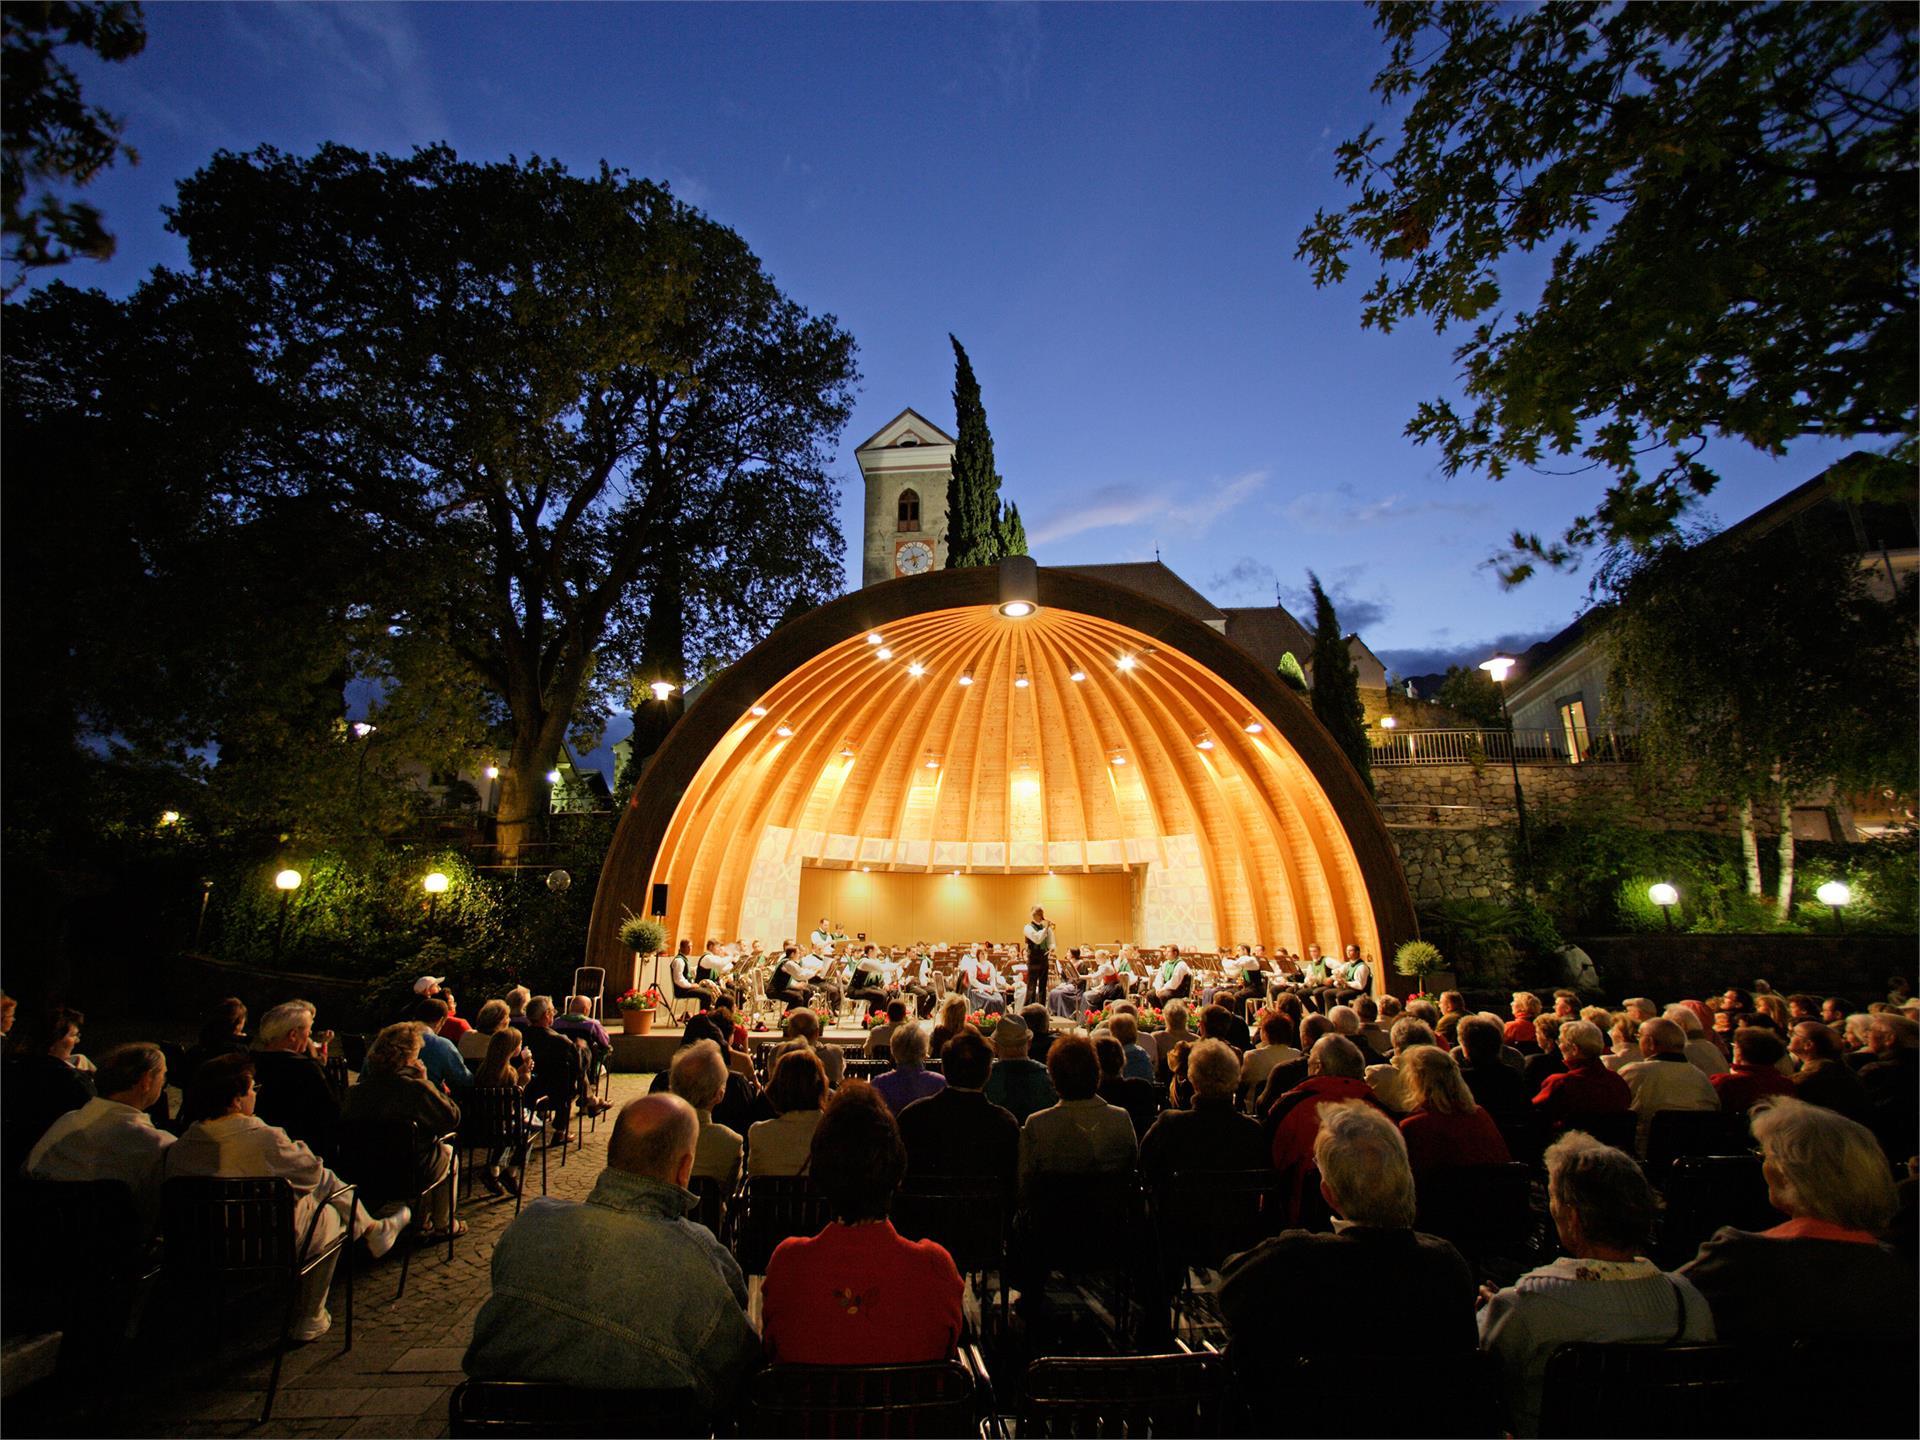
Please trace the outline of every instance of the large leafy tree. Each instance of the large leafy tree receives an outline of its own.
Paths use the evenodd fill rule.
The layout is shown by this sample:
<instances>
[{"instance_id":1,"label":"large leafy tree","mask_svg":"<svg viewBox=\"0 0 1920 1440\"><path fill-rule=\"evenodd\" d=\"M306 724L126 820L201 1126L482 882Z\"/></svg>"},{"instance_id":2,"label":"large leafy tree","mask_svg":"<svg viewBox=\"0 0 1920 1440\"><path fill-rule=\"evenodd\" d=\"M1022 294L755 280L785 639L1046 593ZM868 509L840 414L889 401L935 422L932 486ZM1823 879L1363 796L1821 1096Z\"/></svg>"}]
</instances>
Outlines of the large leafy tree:
<instances>
[{"instance_id":1,"label":"large leafy tree","mask_svg":"<svg viewBox=\"0 0 1920 1440\"><path fill-rule=\"evenodd\" d=\"M1737 807L1750 894L1762 894L1755 813L1766 813L1779 824L1778 919L1791 913L1794 865L1793 805L1885 786L1912 795L1917 781L1913 721L1917 703L1915 597L1910 576L1898 593L1862 561L1850 530L1826 507L1754 539L1731 533L1690 545L1676 539L1643 553L1623 547L1602 571L1613 608L1600 628L1620 717L1637 726L1644 756L1674 783Z\"/></svg>"},{"instance_id":2,"label":"large leafy tree","mask_svg":"<svg viewBox=\"0 0 1920 1440\"><path fill-rule=\"evenodd\" d=\"M825 471L856 380L852 338L783 296L739 237L650 184L609 169L580 177L551 162L472 164L437 146L400 159L327 146L312 156L222 154L183 184L170 224L187 239L195 286L244 334L247 378L273 405L234 481L240 497L293 495L360 522L379 571L405 581L368 602L389 639L429 653L496 702L501 724L499 845L509 858L520 851L545 804L544 778L569 733L596 734L608 699L645 651L650 581L678 570L662 599L684 607L683 636L701 663L728 657L764 633L799 591L824 596L832 582L794 559L833 545L835 489Z\"/></svg>"},{"instance_id":3,"label":"large leafy tree","mask_svg":"<svg viewBox=\"0 0 1920 1440\"><path fill-rule=\"evenodd\" d=\"M1498 687L1488 673L1476 667L1449 665L1436 698L1438 702L1473 722L1485 726L1502 726L1505 716Z\"/></svg>"},{"instance_id":4,"label":"large leafy tree","mask_svg":"<svg viewBox=\"0 0 1920 1440\"><path fill-rule=\"evenodd\" d=\"M993 445L979 386L967 354L958 339L950 335L955 357L956 442L948 490L947 521L948 566L952 568L991 564L1006 556L1028 554L1025 528L1016 506L1002 506L999 495L1002 480L995 466Z\"/></svg>"},{"instance_id":5,"label":"large leafy tree","mask_svg":"<svg viewBox=\"0 0 1920 1440\"><path fill-rule=\"evenodd\" d=\"M119 158L138 159L122 138L123 121L83 98L78 79L60 51L77 47L111 63L127 60L144 49L146 33L140 5L123 0L84 4L66 0L22 0L0 9L0 111L5 139L0 148L0 229L6 261L16 268L6 287L11 294L32 270L66 263L77 256L110 258L116 245L96 206L62 196L60 188L84 186Z\"/></svg>"},{"instance_id":6,"label":"large leafy tree","mask_svg":"<svg viewBox=\"0 0 1920 1440\"><path fill-rule=\"evenodd\" d=\"M1311 704L1314 712L1372 791L1371 745L1366 728L1364 707L1358 693L1358 674L1334 606L1315 574L1309 572L1309 587L1315 610L1315 626L1311 656L1312 680Z\"/></svg>"},{"instance_id":7,"label":"large leafy tree","mask_svg":"<svg viewBox=\"0 0 1920 1440\"><path fill-rule=\"evenodd\" d=\"M1702 454L1713 437L1731 437L1776 455L1796 436L1870 437L1911 458L1920 375L1916 301L1915 8L1895 5L1549 3L1516 7L1410 0L1375 6L1389 55L1373 86L1384 102L1403 106L1397 146L1370 126L1338 148L1337 174L1360 193L1344 210L1319 212L1298 243L1318 285L1344 280L1356 249L1379 261L1362 320L1384 331L1414 317L1468 328L1458 350L1465 400L1423 403L1407 433L1439 447L1446 473L1478 469L1496 478L1566 457L1606 479L1605 494L1556 541L1515 533L1505 575L1522 580L1539 560L1564 565L1591 542L1650 544L1717 478ZM1530 306L1509 296L1522 255L1548 250L1552 264Z\"/></svg>"}]
</instances>

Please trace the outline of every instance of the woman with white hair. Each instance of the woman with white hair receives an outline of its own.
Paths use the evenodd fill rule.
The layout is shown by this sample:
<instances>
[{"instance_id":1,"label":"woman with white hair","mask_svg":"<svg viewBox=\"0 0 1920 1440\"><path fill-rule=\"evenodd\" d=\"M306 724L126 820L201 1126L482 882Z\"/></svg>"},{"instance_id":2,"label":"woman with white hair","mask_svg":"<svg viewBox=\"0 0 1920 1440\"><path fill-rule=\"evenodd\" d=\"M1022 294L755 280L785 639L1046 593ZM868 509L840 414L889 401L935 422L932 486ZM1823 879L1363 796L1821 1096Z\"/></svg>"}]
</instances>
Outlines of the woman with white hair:
<instances>
[{"instance_id":1,"label":"woman with white hair","mask_svg":"<svg viewBox=\"0 0 1920 1440\"><path fill-rule=\"evenodd\" d=\"M1506 1289L1481 1288L1480 1345L1500 1370L1512 1432L1521 1438L1538 1434L1542 1384L1547 1361L1558 1347L1572 1343L1698 1343L1715 1339L1714 1316L1702 1294L1685 1278L1664 1273L1644 1255L1660 1201L1633 1158L1576 1130L1556 1141L1545 1154L1550 1208L1565 1256L1527 1273Z\"/></svg>"},{"instance_id":2,"label":"woman with white hair","mask_svg":"<svg viewBox=\"0 0 1920 1440\"><path fill-rule=\"evenodd\" d=\"M1478 1105L1452 1055L1431 1045L1420 1045L1401 1056L1400 1069L1409 1112L1399 1123L1407 1146L1411 1168L1416 1178L1440 1168L1509 1163L1513 1156L1490 1112Z\"/></svg>"},{"instance_id":3,"label":"woman with white hair","mask_svg":"<svg viewBox=\"0 0 1920 1440\"><path fill-rule=\"evenodd\" d=\"M1675 1005L1667 1008L1662 1017L1679 1025L1686 1037L1684 1052L1686 1058L1710 1078L1729 1073L1730 1069L1726 1053L1708 1036L1699 1016L1687 1005Z\"/></svg>"},{"instance_id":4,"label":"woman with white hair","mask_svg":"<svg viewBox=\"0 0 1920 1440\"><path fill-rule=\"evenodd\" d=\"M1751 1131L1761 1150L1770 1203L1789 1219L1759 1233L1720 1228L1681 1271L1708 1297L1722 1338L1730 1342L1787 1340L1837 1334L1912 1337L1916 1322L1916 1286L1913 1267L1879 1239L1896 1212L1895 1188L1887 1161L1871 1130L1833 1111L1789 1097L1763 1102L1752 1114Z\"/></svg>"}]
</instances>

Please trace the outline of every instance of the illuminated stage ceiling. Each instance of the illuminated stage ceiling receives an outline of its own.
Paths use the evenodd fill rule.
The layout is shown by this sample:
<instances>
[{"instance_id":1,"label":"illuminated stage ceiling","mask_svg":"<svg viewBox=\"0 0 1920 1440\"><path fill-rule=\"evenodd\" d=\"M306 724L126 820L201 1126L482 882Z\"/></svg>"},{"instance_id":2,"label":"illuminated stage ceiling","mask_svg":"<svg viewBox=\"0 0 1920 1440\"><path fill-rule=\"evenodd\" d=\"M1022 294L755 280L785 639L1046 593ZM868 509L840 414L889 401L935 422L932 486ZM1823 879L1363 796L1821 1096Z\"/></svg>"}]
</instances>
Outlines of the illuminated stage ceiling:
<instances>
[{"instance_id":1,"label":"illuminated stage ceiling","mask_svg":"<svg viewBox=\"0 0 1920 1440\"><path fill-rule=\"evenodd\" d=\"M995 571L978 569L899 579L844 598L784 628L718 679L682 719L648 771L604 869L589 954L603 953L623 910L641 911L651 882L669 886L668 929L687 938L793 934L801 865L919 873L1139 871L1136 938L1144 943L1325 945L1356 939L1372 952L1413 933L1410 900L1376 808L1305 705L1235 646L1195 620L1095 579L1039 570L1039 610L1014 620L996 610Z\"/></svg>"}]
</instances>

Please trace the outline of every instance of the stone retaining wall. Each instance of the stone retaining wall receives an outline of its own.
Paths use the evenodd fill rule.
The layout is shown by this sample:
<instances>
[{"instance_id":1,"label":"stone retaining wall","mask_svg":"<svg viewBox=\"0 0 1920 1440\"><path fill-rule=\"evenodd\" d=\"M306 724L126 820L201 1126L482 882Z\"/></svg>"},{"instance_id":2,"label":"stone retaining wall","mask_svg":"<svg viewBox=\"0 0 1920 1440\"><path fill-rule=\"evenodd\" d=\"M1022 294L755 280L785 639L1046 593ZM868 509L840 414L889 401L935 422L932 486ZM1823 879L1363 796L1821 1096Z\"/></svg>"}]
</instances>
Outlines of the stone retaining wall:
<instances>
[{"instance_id":1,"label":"stone retaining wall","mask_svg":"<svg viewBox=\"0 0 1920 1440\"><path fill-rule=\"evenodd\" d=\"M1676 794L1647 767L1634 764L1523 764L1518 769L1530 823L1543 825L1608 819L1652 829L1734 833L1736 822L1725 803L1702 804ZM1489 761L1484 764L1381 766L1373 771L1377 798L1391 826L1455 829L1510 826L1514 823L1513 771L1508 765ZM1761 834L1770 833L1767 817L1756 817Z\"/></svg>"}]
</instances>

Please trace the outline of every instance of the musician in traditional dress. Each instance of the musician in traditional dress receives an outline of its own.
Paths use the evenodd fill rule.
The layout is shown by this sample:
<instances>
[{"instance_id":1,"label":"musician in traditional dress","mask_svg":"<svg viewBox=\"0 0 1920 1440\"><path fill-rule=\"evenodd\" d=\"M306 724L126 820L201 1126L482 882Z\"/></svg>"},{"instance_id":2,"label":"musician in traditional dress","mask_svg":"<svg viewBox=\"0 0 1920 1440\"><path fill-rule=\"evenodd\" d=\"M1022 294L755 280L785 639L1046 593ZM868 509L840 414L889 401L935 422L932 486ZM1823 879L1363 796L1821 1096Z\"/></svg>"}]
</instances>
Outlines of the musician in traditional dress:
<instances>
[{"instance_id":1,"label":"musician in traditional dress","mask_svg":"<svg viewBox=\"0 0 1920 1440\"><path fill-rule=\"evenodd\" d=\"M1055 925L1045 916L1043 907L1035 905L1032 909L1029 923L1023 928L1023 939L1026 947L1027 981L1027 998L1036 998L1050 994L1052 973L1051 962L1055 944Z\"/></svg>"},{"instance_id":2,"label":"musician in traditional dress","mask_svg":"<svg viewBox=\"0 0 1920 1440\"><path fill-rule=\"evenodd\" d=\"M694 979L695 985L702 988L713 987L715 998L724 993L738 998L738 988L729 981L738 961L723 949L717 940L706 941L704 952L699 960Z\"/></svg>"},{"instance_id":3,"label":"musician in traditional dress","mask_svg":"<svg viewBox=\"0 0 1920 1440\"><path fill-rule=\"evenodd\" d=\"M1176 944L1167 947L1160 962L1150 978L1149 986L1153 1003L1162 1007L1171 1000L1188 998L1192 987L1192 971Z\"/></svg>"},{"instance_id":4,"label":"musician in traditional dress","mask_svg":"<svg viewBox=\"0 0 1920 1440\"><path fill-rule=\"evenodd\" d=\"M1127 991L1121 979L1120 967L1103 951L1096 951L1093 968L1087 979L1083 1003L1084 1009L1095 1014L1112 1002L1123 997Z\"/></svg>"},{"instance_id":5,"label":"musician in traditional dress","mask_svg":"<svg viewBox=\"0 0 1920 1440\"><path fill-rule=\"evenodd\" d=\"M831 945L824 953L818 952L800 957L801 974L811 988L819 992L836 1012L844 999L845 987L840 978L840 962L831 957Z\"/></svg>"},{"instance_id":6,"label":"musician in traditional dress","mask_svg":"<svg viewBox=\"0 0 1920 1440\"><path fill-rule=\"evenodd\" d=\"M710 1005L720 992L720 986L716 983L702 981L696 978L690 940L681 939L670 964L670 982L673 998L693 998L704 1007Z\"/></svg>"},{"instance_id":7,"label":"musician in traditional dress","mask_svg":"<svg viewBox=\"0 0 1920 1440\"><path fill-rule=\"evenodd\" d=\"M1249 1000L1257 1000L1265 997L1267 988L1263 962L1255 952L1257 948L1243 944L1238 946L1235 955L1224 959L1222 969L1233 988L1223 988L1209 997L1211 1002L1225 1005L1237 1014Z\"/></svg>"},{"instance_id":8,"label":"musician in traditional dress","mask_svg":"<svg viewBox=\"0 0 1920 1440\"><path fill-rule=\"evenodd\" d=\"M1004 1013L1007 1007L1007 991L989 954L977 944L963 960L960 967L961 988L966 995L971 1010Z\"/></svg>"},{"instance_id":9,"label":"musician in traditional dress","mask_svg":"<svg viewBox=\"0 0 1920 1440\"><path fill-rule=\"evenodd\" d=\"M1076 947L1068 951L1060 963L1060 982L1047 992L1046 1004L1050 1014L1069 1019L1077 1019L1082 1005L1085 978L1081 961L1081 950Z\"/></svg>"},{"instance_id":10,"label":"musician in traditional dress","mask_svg":"<svg viewBox=\"0 0 1920 1440\"><path fill-rule=\"evenodd\" d=\"M805 960L796 946L788 945L768 978L766 987L768 998L790 1009L805 1006L809 1001L811 988L808 982Z\"/></svg>"},{"instance_id":11,"label":"musician in traditional dress","mask_svg":"<svg viewBox=\"0 0 1920 1440\"><path fill-rule=\"evenodd\" d=\"M853 964L848 989L848 997L857 1002L866 1002L870 1012L884 1007L888 999L886 972L887 964L879 955L877 945L868 943Z\"/></svg>"},{"instance_id":12,"label":"musician in traditional dress","mask_svg":"<svg viewBox=\"0 0 1920 1440\"><path fill-rule=\"evenodd\" d=\"M914 997L920 1019L930 1017L937 991L936 972L930 953L924 945L916 945L910 949L901 970L899 985L903 993Z\"/></svg>"}]
</instances>

